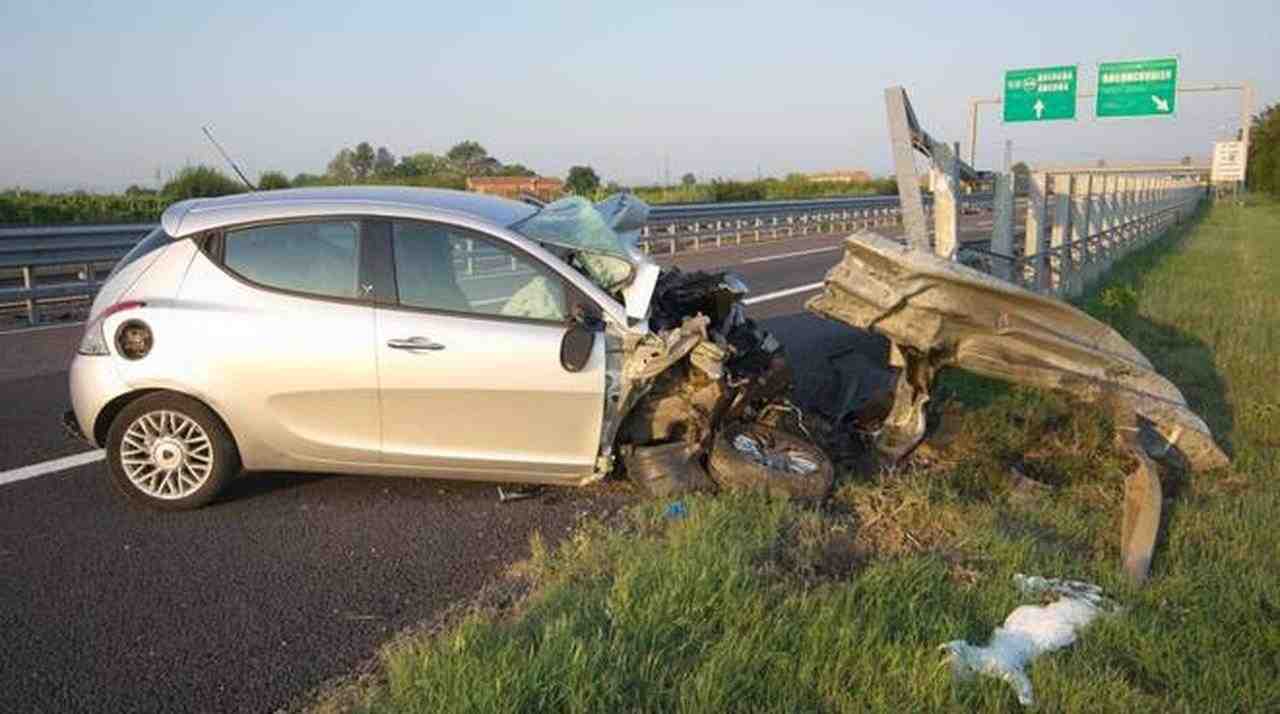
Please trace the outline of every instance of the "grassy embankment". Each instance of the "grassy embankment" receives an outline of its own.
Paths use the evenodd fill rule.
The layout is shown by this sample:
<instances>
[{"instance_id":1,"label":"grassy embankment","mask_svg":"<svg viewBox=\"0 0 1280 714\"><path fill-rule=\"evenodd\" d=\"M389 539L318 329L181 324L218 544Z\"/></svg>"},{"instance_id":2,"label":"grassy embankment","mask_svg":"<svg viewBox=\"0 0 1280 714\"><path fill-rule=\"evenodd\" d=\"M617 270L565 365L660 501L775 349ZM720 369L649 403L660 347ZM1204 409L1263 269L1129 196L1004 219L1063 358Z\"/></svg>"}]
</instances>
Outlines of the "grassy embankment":
<instances>
[{"instance_id":1,"label":"grassy embankment","mask_svg":"<svg viewBox=\"0 0 1280 714\"><path fill-rule=\"evenodd\" d=\"M1124 260L1084 304L1135 342L1184 392L1234 458L1230 471L1191 476L1165 472L1166 525L1148 586L1134 589L1120 576L1117 553L1124 461L1112 451L1109 420L1056 396L952 374L944 386L952 404L963 405L956 439L922 464L893 473L843 473L829 506L815 510L748 497L686 498L687 519L667 519L664 502L643 504L615 524L590 526L552 552L535 542L534 555L516 574L533 589L528 597L478 611L432 635L405 636L385 649L376 675L332 692L319 708L380 712L653 711L1019 711L1011 689L994 679L954 684L936 646L957 637L983 642L1020 599L1011 585L1013 572L1089 579L1123 603L1124 614L1095 622L1074 647L1039 659L1029 672L1044 711L1280 711L1280 458L1280 202L1259 202L1245 208L1217 206L1194 227ZM1047 495L1028 497L1010 492L1007 474L1013 464L1053 488Z\"/></svg>"}]
</instances>

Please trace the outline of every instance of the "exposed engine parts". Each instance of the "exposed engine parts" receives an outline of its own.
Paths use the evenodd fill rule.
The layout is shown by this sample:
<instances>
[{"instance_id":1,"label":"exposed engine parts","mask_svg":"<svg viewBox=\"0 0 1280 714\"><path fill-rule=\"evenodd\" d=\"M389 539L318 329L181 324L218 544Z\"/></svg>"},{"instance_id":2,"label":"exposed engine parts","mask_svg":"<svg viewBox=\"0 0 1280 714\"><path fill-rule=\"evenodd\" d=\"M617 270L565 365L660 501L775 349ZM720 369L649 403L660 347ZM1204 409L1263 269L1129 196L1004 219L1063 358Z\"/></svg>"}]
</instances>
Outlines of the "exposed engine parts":
<instances>
[{"instance_id":1,"label":"exposed engine parts","mask_svg":"<svg viewBox=\"0 0 1280 714\"><path fill-rule=\"evenodd\" d=\"M741 301L747 290L739 278L727 273L684 272L673 268L662 272L655 289L649 326L658 336L689 335L691 324L702 332L699 340L653 376L647 391L626 416L617 434L629 477L650 493L663 496L716 484L722 488L748 488L805 498L820 498L831 485L832 464L819 447L800 435L781 435L763 440L751 454L722 444L730 442L729 432L738 434L772 404L785 403L791 392L791 377L781 344L771 334L746 317ZM774 454L772 447L776 440L783 439L791 448ZM645 364L661 364L665 360L649 358ZM813 468L797 469L799 463L811 464ZM677 350L669 350L665 356L668 360Z\"/></svg>"}]
</instances>

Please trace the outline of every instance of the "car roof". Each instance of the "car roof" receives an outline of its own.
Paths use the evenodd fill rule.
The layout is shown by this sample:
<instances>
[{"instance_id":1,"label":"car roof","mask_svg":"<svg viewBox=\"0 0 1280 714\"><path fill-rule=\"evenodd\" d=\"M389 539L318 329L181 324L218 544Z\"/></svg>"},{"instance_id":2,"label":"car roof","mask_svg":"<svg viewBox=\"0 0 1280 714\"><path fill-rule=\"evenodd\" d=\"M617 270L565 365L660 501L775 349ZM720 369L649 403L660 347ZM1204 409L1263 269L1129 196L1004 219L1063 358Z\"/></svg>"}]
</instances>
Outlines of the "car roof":
<instances>
[{"instance_id":1,"label":"car roof","mask_svg":"<svg viewBox=\"0 0 1280 714\"><path fill-rule=\"evenodd\" d=\"M400 216L422 218L462 216L507 227L538 211L535 207L521 202L490 195L446 189L391 186L336 186L251 192L211 198L189 199L170 206L162 215L161 223L166 233L177 238L228 225L305 216L356 214Z\"/></svg>"}]
</instances>

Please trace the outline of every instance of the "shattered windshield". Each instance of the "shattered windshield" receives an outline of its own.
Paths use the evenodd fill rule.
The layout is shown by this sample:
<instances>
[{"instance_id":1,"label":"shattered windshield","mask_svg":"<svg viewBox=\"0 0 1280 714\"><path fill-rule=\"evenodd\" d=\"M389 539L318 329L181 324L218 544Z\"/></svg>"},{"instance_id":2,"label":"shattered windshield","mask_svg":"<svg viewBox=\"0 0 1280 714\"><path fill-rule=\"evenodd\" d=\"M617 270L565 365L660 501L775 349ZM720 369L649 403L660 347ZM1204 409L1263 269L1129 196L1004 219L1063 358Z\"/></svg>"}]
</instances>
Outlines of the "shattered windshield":
<instances>
[{"instance_id":1,"label":"shattered windshield","mask_svg":"<svg viewBox=\"0 0 1280 714\"><path fill-rule=\"evenodd\" d=\"M628 254L622 241L612 228L604 215L589 201L581 197L575 196L554 201L528 218L512 226L515 231L528 238L543 243L586 252L627 258Z\"/></svg>"}]
</instances>

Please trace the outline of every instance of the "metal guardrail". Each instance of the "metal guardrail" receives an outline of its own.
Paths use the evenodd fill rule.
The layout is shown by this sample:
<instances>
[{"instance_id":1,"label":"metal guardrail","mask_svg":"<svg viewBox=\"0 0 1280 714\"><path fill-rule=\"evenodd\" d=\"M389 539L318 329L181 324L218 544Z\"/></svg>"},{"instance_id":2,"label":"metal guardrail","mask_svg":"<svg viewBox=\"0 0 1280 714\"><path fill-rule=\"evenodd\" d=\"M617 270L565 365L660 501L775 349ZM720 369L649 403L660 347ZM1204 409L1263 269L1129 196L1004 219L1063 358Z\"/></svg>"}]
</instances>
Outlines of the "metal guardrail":
<instances>
[{"instance_id":1,"label":"metal guardrail","mask_svg":"<svg viewBox=\"0 0 1280 714\"><path fill-rule=\"evenodd\" d=\"M1012 199L1002 195L996 201L1006 205L997 209L992 243L988 256L995 260L989 266L992 274L1034 291L1070 298L1080 295L1088 284L1097 281L1118 258L1164 235L1169 228L1189 218L1209 195L1208 186L1197 178L1146 175L1118 171L1110 173L1033 174L1031 195L1026 210L1026 226L1021 247L1013 244ZM1012 183L1009 176L1003 183Z\"/></svg>"},{"instance_id":2,"label":"metal guardrail","mask_svg":"<svg viewBox=\"0 0 1280 714\"><path fill-rule=\"evenodd\" d=\"M641 245L647 252L672 254L726 244L775 239L899 223L898 196L862 196L824 199L664 205L651 206L649 223L642 229ZM101 285L100 277L156 225L152 224L121 224L0 228L0 310L22 309L31 324L37 323L40 304L89 299ZM992 194L971 194L960 199L970 206L990 206Z\"/></svg>"},{"instance_id":3,"label":"metal guardrail","mask_svg":"<svg viewBox=\"0 0 1280 714\"><path fill-rule=\"evenodd\" d=\"M984 248L960 244L957 218L966 197L959 194L960 178L966 171L981 176L958 160L952 147L931 137L922 127L903 88L891 87L884 92L907 240L913 248L968 263L995 276L1034 291L1064 298L1077 297L1121 256L1165 234L1169 228L1190 217L1209 194L1209 186L1198 171L1147 166L1039 171L1030 176L1022 244L1015 245L1016 230L1014 176L1008 172L987 174L993 184L991 242ZM932 221L926 217L913 161L916 151L929 158L930 184L934 186Z\"/></svg>"}]
</instances>

